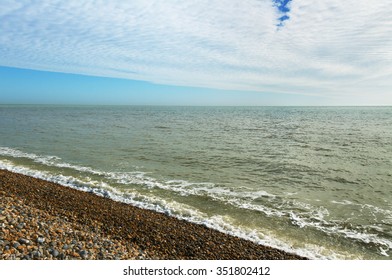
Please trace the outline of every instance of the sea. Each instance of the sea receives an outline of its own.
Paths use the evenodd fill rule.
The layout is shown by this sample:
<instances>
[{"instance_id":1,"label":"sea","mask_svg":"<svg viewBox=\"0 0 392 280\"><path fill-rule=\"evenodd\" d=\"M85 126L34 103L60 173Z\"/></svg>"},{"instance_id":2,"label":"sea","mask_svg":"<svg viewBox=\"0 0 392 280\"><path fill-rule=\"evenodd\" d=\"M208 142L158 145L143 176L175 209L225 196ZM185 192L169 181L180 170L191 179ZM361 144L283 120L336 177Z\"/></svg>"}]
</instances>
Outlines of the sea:
<instances>
[{"instance_id":1,"label":"sea","mask_svg":"<svg viewBox=\"0 0 392 280\"><path fill-rule=\"evenodd\" d=\"M184 107L156 106L66 106L44 105L0 105L0 168L58 183L62 185L156 211L194 223L200 224L236 236L313 259L392 259L392 107Z\"/></svg>"}]
</instances>

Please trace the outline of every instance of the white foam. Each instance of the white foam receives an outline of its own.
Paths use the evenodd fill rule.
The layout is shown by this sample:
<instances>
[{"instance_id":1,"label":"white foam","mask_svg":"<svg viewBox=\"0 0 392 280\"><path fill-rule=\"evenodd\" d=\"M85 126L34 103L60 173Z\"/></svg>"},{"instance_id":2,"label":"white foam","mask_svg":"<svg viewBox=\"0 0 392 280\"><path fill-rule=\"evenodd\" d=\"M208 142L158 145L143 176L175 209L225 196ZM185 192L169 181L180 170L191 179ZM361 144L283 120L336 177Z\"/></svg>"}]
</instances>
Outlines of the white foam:
<instances>
[{"instance_id":1,"label":"white foam","mask_svg":"<svg viewBox=\"0 0 392 280\"><path fill-rule=\"evenodd\" d=\"M370 210L374 213L380 213L384 215L388 218L392 218L392 210L380 208L381 207L369 204L365 204L355 203L347 200L339 201L332 200L331 202L335 204L346 205L350 205L357 206L363 210L366 209L372 209Z\"/></svg>"},{"instance_id":2,"label":"white foam","mask_svg":"<svg viewBox=\"0 0 392 280\"><path fill-rule=\"evenodd\" d=\"M354 203L350 201L347 200L339 201L332 200L331 203L343 205L353 205Z\"/></svg>"},{"instance_id":3,"label":"white foam","mask_svg":"<svg viewBox=\"0 0 392 280\"><path fill-rule=\"evenodd\" d=\"M86 172L97 175L102 175L103 173L95 170L91 168L77 165L73 165L68 163L61 162L61 158L56 156L47 156L37 155L33 153L29 153L23 152L19 150L6 147L0 147L0 155L17 158L25 158L33 160L34 162L42 164L48 166L52 166L62 168L67 168L82 172Z\"/></svg>"}]
</instances>

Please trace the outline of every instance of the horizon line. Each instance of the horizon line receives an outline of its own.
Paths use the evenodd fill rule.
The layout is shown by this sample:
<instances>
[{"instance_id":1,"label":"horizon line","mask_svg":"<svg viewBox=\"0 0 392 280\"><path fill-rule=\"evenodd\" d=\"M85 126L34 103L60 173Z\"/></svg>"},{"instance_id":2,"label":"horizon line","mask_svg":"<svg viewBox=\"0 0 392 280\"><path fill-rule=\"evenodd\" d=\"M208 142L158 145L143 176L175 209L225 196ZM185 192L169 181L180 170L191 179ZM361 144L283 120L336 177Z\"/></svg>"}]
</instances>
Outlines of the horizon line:
<instances>
[{"instance_id":1,"label":"horizon line","mask_svg":"<svg viewBox=\"0 0 392 280\"><path fill-rule=\"evenodd\" d=\"M180 105L160 104L95 104L61 103L47 103L49 104L41 103L0 103L0 106L62 106L66 107L70 106L85 107L392 107L392 105L196 105L184 104Z\"/></svg>"}]
</instances>

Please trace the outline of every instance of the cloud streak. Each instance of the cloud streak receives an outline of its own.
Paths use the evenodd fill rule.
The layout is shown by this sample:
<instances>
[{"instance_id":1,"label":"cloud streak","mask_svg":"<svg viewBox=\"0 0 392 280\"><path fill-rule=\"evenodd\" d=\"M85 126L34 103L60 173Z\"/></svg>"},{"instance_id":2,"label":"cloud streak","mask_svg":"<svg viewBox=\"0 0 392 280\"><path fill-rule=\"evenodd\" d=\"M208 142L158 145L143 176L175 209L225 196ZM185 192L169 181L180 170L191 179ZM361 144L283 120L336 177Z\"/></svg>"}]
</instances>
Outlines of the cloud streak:
<instances>
[{"instance_id":1,"label":"cloud streak","mask_svg":"<svg viewBox=\"0 0 392 280\"><path fill-rule=\"evenodd\" d=\"M347 0L313 1L308 0L286 1L269 0L221 1L57 1L16 1L9 0L0 2L0 65L13 67L149 81L153 83L162 84L235 90L242 90L336 97L349 99L359 95L368 100L376 97L392 104L392 40L390 34L392 23L388 1Z\"/></svg>"}]
</instances>

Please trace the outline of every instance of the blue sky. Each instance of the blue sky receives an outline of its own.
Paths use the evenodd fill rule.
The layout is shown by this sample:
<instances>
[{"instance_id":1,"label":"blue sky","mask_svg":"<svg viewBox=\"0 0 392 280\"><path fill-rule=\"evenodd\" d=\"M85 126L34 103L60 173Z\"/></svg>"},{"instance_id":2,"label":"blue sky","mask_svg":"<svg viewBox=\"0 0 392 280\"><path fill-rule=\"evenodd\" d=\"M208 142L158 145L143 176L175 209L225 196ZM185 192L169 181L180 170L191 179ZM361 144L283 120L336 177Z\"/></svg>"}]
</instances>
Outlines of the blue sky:
<instances>
[{"instance_id":1,"label":"blue sky","mask_svg":"<svg viewBox=\"0 0 392 280\"><path fill-rule=\"evenodd\" d=\"M337 1L284 0L160 1L109 1L1 0L0 8L0 103L28 103L174 105L392 105L392 22L390 3L386 0L375 1L355 0Z\"/></svg>"}]
</instances>

